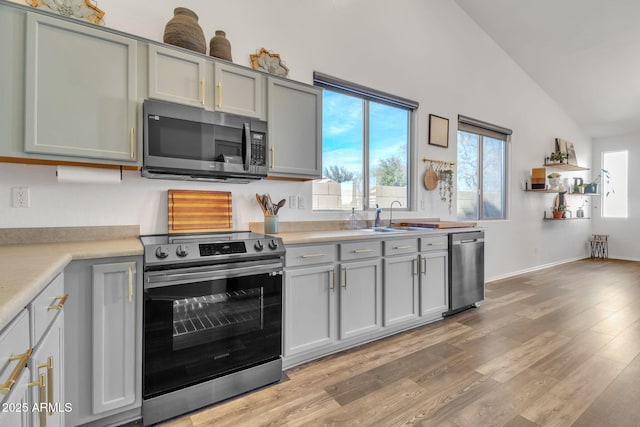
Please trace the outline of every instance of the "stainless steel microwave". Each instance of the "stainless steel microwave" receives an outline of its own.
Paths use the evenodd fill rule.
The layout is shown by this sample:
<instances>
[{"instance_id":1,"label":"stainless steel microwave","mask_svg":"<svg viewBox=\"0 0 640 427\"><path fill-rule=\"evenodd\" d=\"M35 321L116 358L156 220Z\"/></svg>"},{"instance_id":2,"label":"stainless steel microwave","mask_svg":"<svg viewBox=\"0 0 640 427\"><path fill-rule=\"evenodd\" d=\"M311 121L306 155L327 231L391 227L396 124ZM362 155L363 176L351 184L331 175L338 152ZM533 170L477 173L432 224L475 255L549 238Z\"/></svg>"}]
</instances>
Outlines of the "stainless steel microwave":
<instances>
[{"instance_id":1,"label":"stainless steel microwave","mask_svg":"<svg viewBox=\"0 0 640 427\"><path fill-rule=\"evenodd\" d=\"M267 138L267 123L258 119L218 112L212 112L193 107L155 100L145 100L143 104L143 159L142 176L154 178L190 180L207 180L245 183L266 177L268 168L266 162L268 149Z\"/></svg>"}]
</instances>

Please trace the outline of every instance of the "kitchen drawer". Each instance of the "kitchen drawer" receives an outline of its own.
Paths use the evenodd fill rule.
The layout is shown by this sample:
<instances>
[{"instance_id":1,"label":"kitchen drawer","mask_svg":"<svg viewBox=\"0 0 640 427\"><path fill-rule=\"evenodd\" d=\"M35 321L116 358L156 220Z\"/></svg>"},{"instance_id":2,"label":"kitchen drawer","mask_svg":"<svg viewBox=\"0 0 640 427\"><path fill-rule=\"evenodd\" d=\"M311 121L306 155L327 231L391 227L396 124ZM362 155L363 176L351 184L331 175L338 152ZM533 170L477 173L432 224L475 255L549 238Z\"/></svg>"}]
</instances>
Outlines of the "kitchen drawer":
<instances>
[{"instance_id":1,"label":"kitchen drawer","mask_svg":"<svg viewBox=\"0 0 640 427\"><path fill-rule=\"evenodd\" d=\"M343 261L363 259L367 258L378 257L382 254L380 241L376 240L377 241L371 241L351 243L344 243L340 245L340 260Z\"/></svg>"},{"instance_id":2,"label":"kitchen drawer","mask_svg":"<svg viewBox=\"0 0 640 427\"><path fill-rule=\"evenodd\" d=\"M290 267L312 265L335 262L337 258L337 250L336 245L311 245L313 246L286 247L285 266Z\"/></svg>"},{"instance_id":3,"label":"kitchen drawer","mask_svg":"<svg viewBox=\"0 0 640 427\"><path fill-rule=\"evenodd\" d=\"M384 241L384 255L388 256L404 254L417 254L418 250L418 243L417 239L413 238L411 239L398 239L388 240Z\"/></svg>"},{"instance_id":4,"label":"kitchen drawer","mask_svg":"<svg viewBox=\"0 0 640 427\"><path fill-rule=\"evenodd\" d=\"M448 246L448 235L443 235L439 236L424 237L420 238L420 252L434 251L438 251L447 250Z\"/></svg>"},{"instance_id":5,"label":"kitchen drawer","mask_svg":"<svg viewBox=\"0 0 640 427\"><path fill-rule=\"evenodd\" d=\"M31 354L29 342L29 318L27 310L22 310L13 320L9 325L4 328L0 334L0 402L4 399L8 388L14 385L8 380L12 379L15 380L21 370L17 367L26 365L29 355ZM18 356L18 359L10 360L12 358Z\"/></svg>"},{"instance_id":6,"label":"kitchen drawer","mask_svg":"<svg viewBox=\"0 0 640 427\"><path fill-rule=\"evenodd\" d=\"M64 285L63 274L60 274L37 296L29 306L31 321L31 341L32 347L35 347L43 335L62 308L62 306L66 300L64 296Z\"/></svg>"}]
</instances>

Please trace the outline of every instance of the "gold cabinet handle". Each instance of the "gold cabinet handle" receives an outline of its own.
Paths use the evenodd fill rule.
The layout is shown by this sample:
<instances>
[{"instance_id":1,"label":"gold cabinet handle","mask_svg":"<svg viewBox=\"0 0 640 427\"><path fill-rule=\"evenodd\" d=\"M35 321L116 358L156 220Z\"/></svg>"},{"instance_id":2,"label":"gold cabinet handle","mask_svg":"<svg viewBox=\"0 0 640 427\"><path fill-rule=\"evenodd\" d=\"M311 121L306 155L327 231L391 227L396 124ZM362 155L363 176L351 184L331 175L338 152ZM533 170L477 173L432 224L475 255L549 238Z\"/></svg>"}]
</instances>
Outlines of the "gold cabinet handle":
<instances>
[{"instance_id":1,"label":"gold cabinet handle","mask_svg":"<svg viewBox=\"0 0 640 427\"><path fill-rule=\"evenodd\" d=\"M49 356L46 363L37 365L37 369L43 368L47 368L47 393L48 413L50 416L53 415L54 392L54 378L53 357Z\"/></svg>"},{"instance_id":2,"label":"gold cabinet handle","mask_svg":"<svg viewBox=\"0 0 640 427\"><path fill-rule=\"evenodd\" d=\"M28 383L27 386L31 387L35 386L38 387L38 400L39 400L38 404L44 403L46 398L45 387L46 387L45 378L45 374L39 374L39 381L33 382ZM47 412L40 410L39 413L40 427L46 427L46 420Z\"/></svg>"},{"instance_id":3,"label":"gold cabinet handle","mask_svg":"<svg viewBox=\"0 0 640 427\"><path fill-rule=\"evenodd\" d=\"M322 257L326 255L323 253L315 253L311 254L306 254L302 255L302 258L307 259L307 258Z\"/></svg>"},{"instance_id":4,"label":"gold cabinet handle","mask_svg":"<svg viewBox=\"0 0 640 427\"><path fill-rule=\"evenodd\" d=\"M420 273L418 270L419 265L417 261L418 261L417 259L413 259L412 262L412 269L413 275L419 275Z\"/></svg>"},{"instance_id":5,"label":"gold cabinet handle","mask_svg":"<svg viewBox=\"0 0 640 427\"><path fill-rule=\"evenodd\" d=\"M217 97L218 102L217 103L217 107L220 108L222 107L222 82L218 82L217 86L218 90Z\"/></svg>"},{"instance_id":6,"label":"gold cabinet handle","mask_svg":"<svg viewBox=\"0 0 640 427\"><path fill-rule=\"evenodd\" d=\"M347 289L347 268L345 267L342 268L344 275L344 280L342 285L345 290Z\"/></svg>"},{"instance_id":7,"label":"gold cabinet handle","mask_svg":"<svg viewBox=\"0 0 640 427\"><path fill-rule=\"evenodd\" d=\"M330 273L330 284L329 288L331 291L335 291L335 287L336 273L335 268L332 268L332 270Z\"/></svg>"},{"instance_id":8,"label":"gold cabinet handle","mask_svg":"<svg viewBox=\"0 0 640 427\"><path fill-rule=\"evenodd\" d=\"M201 87L201 104L204 105L205 105L205 82L204 78L202 78L200 83Z\"/></svg>"},{"instance_id":9,"label":"gold cabinet handle","mask_svg":"<svg viewBox=\"0 0 640 427\"><path fill-rule=\"evenodd\" d=\"M130 265L128 268L128 300L130 304L133 300L133 279L132 268Z\"/></svg>"},{"instance_id":10,"label":"gold cabinet handle","mask_svg":"<svg viewBox=\"0 0 640 427\"><path fill-rule=\"evenodd\" d=\"M271 157L270 162L270 167L272 170L275 166L275 148L274 146L270 146L269 150L270 150Z\"/></svg>"},{"instance_id":11,"label":"gold cabinet handle","mask_svg":"<svg viewBox=\"0 0 640 427\"><path fill-rule=\"evenodd\" d=\"M422 257L421 259L422 263L422 274L425 275L426 275L427 267L426 261L427 261L426 257Z\"/></svg>"},{"instance_id":12,"label":"gold cabinet handle","mask_svg":"<svg viewBox=\"0 0 640 427\"><path fill-rule=\"evenodd\" d=\"M408 249L412 247L410 245L406 245L404 246L397 246L393 247L393 249L397 250Z\"/></svg>"},{"instance_id":13,"label":"gold cabinet handle","mask_svg":"<svg viewBox=\"0 0 640 427\"><path fill-rule=\"evenodd\" d=\"M133 159L135 158L135 128L131 128L130 131L130 158Z\"/></svg>"},{"instance_id":14,"label":"gold cabinet handle","mask_svg":"<svg viewBox=\"0 0 640 427\"><path fill-rule=\"evenodd\" d=\"M57 296L56 295L55 300L59 300L58 304L53 305L49 305L47 308L51 310L61 310L66 302L68 298L69 294L66 294L62 296Z\"/></svg>"},{"instance_id":15,"label":"gold cabinet handle","mask_svg":"<svg viewBox=\"0 0 640 427\"><path fill-rule=\"evenodd\" d=\"M18 355L8 357L8 361L12 361L19 360L16 366L10 375L8 379L4 384L0 384L0 394L7 395L15 383L26 365L28 360L32 353L32 349L28 349L25 353Z\"/></svg>"},{"instance_id":16,"label":"gold cabinet handle","mask_svg":"<svg viewBox=\"0 0 640 427\"><path fill-rule=\"evenodd\" d=\"M355 249L357 250L353 250L353 253L359 254L362 253L369 253L373 251L372 249Z\"/></svg>"}]
</instances>

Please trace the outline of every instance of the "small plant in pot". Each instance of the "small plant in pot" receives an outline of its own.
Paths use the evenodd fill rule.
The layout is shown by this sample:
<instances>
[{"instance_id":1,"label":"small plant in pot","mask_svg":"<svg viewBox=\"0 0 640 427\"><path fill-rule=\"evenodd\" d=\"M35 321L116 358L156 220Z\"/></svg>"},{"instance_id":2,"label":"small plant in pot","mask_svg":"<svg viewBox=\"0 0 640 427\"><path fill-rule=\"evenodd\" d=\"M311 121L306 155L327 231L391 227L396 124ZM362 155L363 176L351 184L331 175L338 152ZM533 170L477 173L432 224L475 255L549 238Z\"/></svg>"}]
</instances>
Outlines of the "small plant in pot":
<instances>
[{"instance_id":1,"label":"small plant in pot","mask_svg":"<svg viewBox=\"0 0 640 427\"><path fill-rule=\"evenodd\" d=\"M567 157L567 153L556 152L552 152L548 158L551 164L552 163L564 163L564 161Z\"/></svg>"},{"instance_id":2,"label":"small plant in pot","mask_svg":"<svg viewBox=\"0 0 640 427\"><path fill-rule=\"evenodd\" d=\"M611 193L615 193L615 190L608 184L611 184L611 177L608 171L602 168L601 171L593 180L593 181L585 186L585 193L594 193L594 194L598 192L598 186L604 178L604 182L608 185L609 189L604 197L606 197Z\"/></svg>"},{"instance_id":3,"label":"small plant in pot","mask_svg":"<svg viewBox=\"0 0 640 427\"><path fill-rule=\"evenodd\" d=\"M553 210L553 218L556 219L561 219L563 218L566 207L563 205L559 205L558 207Z\"/></svg>"}]
</instances>

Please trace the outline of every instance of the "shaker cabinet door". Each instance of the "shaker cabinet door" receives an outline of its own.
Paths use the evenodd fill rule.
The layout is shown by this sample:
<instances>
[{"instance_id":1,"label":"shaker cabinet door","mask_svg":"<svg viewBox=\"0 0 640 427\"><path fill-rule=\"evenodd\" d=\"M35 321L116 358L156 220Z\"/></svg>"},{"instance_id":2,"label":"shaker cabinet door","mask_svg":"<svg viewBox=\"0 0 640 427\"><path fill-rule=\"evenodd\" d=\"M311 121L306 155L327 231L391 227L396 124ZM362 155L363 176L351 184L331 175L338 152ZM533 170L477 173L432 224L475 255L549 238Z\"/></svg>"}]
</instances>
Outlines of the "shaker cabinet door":
<instances>
[{"instance_id":1,"label":"shaker cabinet door","mask_svg":"<svg viewBox=\"0 0 640 427\"><path fill-rule=\"evenodd\" d=\"M417 291L418 275L418 260L416 256L400 256L385 258L384 263L384 325L388 326L409 321L414 320L418 317L418 295Z\"/></svg>"},{"instance_id":2,"label":"shaker cabinet door","mask_svg":"<svg viewBox=\"0 0 640 427\"><path fill-rule=\"evenodd\" d=\"M134 163L139 159L136 129L136 40L99 30L30 12L27 16L26 49L25 152Z\"/></svg>"},{"instance_id":3,"label":"shaker cabinet door","mask_svg":"<svg viewBox=\"0 0 640 427\"><path fill-rule=\"evenodd\" d=\"M208 87L212 83L205 78L206 61L197 55L149 44L149 97L162 100L203 108L213 95L206 96Z\"/></svg>"},{"instance_id":4,"label":"shaker cabinet door","mask_svg":"<svg viewBox=\"0 0 640 427\"><path fill-rule=\"evenodd\" d=\"M280 79L268 78L268 141L270 150L268 163L270 176L313 178L321 178L322 171L322 89Z\"/></svg>"},{"instance_id":5,"label":"shaker cabinet door","mask_svg":"<svg viewBox=\"0 0 640 427\"><path fill-rule=\"evenodd\" d=\"M264 87L262 82L263 78L261 74L248 69L225 64L217 61L214 66L214 77L215 81L214 94L215 110L239 115L264 119L263 96Z\"/></svg>"}]
</instances>

